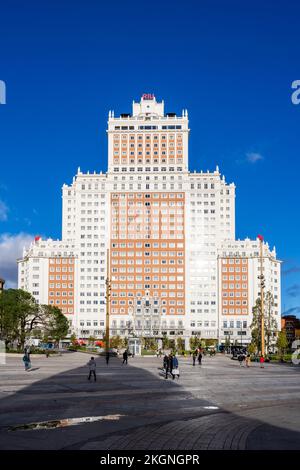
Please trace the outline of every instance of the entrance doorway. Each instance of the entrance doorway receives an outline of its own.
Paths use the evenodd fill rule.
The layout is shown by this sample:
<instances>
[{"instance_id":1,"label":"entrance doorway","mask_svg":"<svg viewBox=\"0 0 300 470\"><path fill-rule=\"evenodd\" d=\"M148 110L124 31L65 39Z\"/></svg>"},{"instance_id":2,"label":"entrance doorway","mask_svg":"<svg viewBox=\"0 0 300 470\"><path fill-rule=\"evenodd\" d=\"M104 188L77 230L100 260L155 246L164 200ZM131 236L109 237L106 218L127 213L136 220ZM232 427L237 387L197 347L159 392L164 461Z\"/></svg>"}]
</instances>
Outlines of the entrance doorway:
<instances>
[{"instance_id":1,"label":"entrance doorway","mask_svg":"<svg viewBox=\"0 0 300 470\"><path fill-rule=\"evenodd\" d=\"M128 348L131 353L138 356L141 355L141 340L138 338L129 338L128 341Z\"/></svg>"}]
</instances>

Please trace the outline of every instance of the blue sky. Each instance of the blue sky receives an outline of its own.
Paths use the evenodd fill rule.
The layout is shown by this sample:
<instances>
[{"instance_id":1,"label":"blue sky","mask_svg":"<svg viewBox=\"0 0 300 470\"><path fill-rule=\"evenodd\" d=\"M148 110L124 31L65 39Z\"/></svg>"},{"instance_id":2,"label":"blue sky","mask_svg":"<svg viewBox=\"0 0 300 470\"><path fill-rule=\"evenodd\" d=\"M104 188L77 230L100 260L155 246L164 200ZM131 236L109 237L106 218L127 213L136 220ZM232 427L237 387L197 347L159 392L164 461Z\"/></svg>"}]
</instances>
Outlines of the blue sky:
<instances>
[{"instance_id":1,"label":"blue sky","mask_svg":"<svg viewBox=\"0 0 300 470\"><path fill-rule=\"evenodd\" d=\"M278 257L284 261L282 282L283 310L300 315L299 191L300 149L300 107L291 103L291 83L300 77L300 4L296 1L190 1L119 1L109 2L88 0L28 2L11 0L1 5L0 55L0 79L5 81L7 88L7 104L0 107L0 273L12 282L15 277L14 259L21 246L34 234L59 238L61 234L61 185L70 182L79 165L84 171L105 170L107 153L106 130L108 110L114 109L115 113L130 112L132 99L138 100L143 92L154 93L158 99L165 99L166 111L181 112L182 108L189 109L190 127L190 169L214 170L217 163L228 181L236 183L236 233L239 238L252 237L261 232L272 246L276 245Z\"/></svg>"}]
</instances>

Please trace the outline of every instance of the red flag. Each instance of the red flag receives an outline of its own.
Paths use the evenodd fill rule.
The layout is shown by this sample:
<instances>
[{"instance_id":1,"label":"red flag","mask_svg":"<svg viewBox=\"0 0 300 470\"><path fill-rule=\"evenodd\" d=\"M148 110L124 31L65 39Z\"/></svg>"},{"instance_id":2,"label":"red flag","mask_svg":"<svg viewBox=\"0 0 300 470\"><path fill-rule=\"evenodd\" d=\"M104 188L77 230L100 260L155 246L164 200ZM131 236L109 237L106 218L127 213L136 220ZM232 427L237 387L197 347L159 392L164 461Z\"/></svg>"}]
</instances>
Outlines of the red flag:
<instances>
[{"instance_id":1,"label":"red flag","mask_svg":"<svg viewBox=\"0 0 300 470\"><path fill-rule=\"evenodd\" d=\"M258 235L257 238L261 241L265 240L264 239L262 235Z\"/></svg>"}]
</instances>

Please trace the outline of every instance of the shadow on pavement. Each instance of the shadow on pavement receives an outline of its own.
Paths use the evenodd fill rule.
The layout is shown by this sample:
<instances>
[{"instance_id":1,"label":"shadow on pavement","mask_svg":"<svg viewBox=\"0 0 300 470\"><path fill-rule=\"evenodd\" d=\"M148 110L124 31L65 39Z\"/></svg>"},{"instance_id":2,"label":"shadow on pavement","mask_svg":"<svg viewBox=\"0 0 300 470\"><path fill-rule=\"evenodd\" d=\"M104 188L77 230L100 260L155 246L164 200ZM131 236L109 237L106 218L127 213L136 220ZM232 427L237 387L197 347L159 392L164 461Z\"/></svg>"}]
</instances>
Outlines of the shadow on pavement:
<instances>
[{"instance_id":1,"label":"shadow on pavement","mask_svg":"<svg viewBox=\"0 0 300 470\"><path fill-rule=\"evenodd\" d=\"M74 353L76 359L81 365L37 381L13 393L13 388L9 390L10 395L0 400L0 449L30 449L34 450L49 449L80 449L109 450L133 449L149 450L176 449L180 450L191 449L300 449L300 431L272 425L268 423L268 413L264 415L264 409L235 413L216 406L212 401L195 397L179 380L165 379L164 374L157 362L147 370L141 367L142 363L136 358L131 360L128 365L122 365L120 358L111 358L108 367L105 362L105 358L97 357L97 382L87 380L88 372L86 364L90 356L81 353ZM52 366L63 366L64 359L68 361L68 354L59 358L49 358L39 367L33 368L30 372ZM26 430L11 430L18 425L25 426ZM43 427L35 426L39 422L49 423ZM51 425L52 422L64 422L60 426ZM84 421L78 418L89 418ZM191 368L190 373L196 370Z\"/></svg>"}]
</instances>

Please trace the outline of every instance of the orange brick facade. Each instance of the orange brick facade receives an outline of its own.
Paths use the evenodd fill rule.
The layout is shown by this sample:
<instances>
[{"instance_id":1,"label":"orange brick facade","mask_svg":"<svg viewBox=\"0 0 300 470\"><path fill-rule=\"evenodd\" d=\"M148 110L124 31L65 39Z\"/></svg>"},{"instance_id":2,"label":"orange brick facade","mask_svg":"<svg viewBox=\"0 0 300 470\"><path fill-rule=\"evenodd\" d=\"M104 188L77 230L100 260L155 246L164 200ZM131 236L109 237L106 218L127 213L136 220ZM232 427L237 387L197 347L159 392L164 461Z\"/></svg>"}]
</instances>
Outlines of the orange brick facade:
<instances>
[{"instance_id":1,"label":"orange brick facade","mask_svg":"<svg viewBox=\"0 0 300 470\"><path fill-rule=\"evenodd\" d=\"M113 162L115 165L124 164L137 164L162 163L179 164L183 163L183 138L181 133L171 133L166 134L156 133L143 135L142 133L138 135L132 134L127 134L127 132L122 134L114 134L113 143Z\"/></svg>"},{"instance_id":2,"label":"orange brick facade","mask_svg":"<svg viewBox=\"0 0 300 470\"><path fill-rule=\"evenodd\" d=\"M58 258L49 258L48 285L48 303L61 309L64 314L74 314L74 258L70 257L60 257Z\"/></svg>"},{"instance_id":3,"label":"orange brick facade","mask_svg":"<svg viewBox=\"0 0 300 470\"><path fill-rule=\"evenodd\" d=\"M135 299L142 298L148 294L152 299L158 299L162 314L181 315L185 314L185 270L184 207L185 200L184 193L166 193L154 192L148 193L143 192L139 193L112 193L111 198L111 232L110 255L111 291L111 314L130 314L134 309Z\"/></svg>"},{"instance_id":4,"label":"orange brick facade","mask_svg":"<svg viewBox=\"0 0 300 470\"><path fill-rule=\"evenodd\" d=\"M222 314L225 315L248 315L249 298L248 291L249 274L248 273L248 260L245 258L223 258L221 261L222 270L221 275L221 284Z\"/></svg>"}]
</instances>

